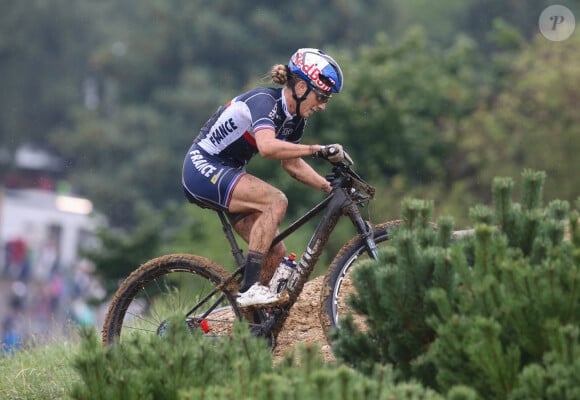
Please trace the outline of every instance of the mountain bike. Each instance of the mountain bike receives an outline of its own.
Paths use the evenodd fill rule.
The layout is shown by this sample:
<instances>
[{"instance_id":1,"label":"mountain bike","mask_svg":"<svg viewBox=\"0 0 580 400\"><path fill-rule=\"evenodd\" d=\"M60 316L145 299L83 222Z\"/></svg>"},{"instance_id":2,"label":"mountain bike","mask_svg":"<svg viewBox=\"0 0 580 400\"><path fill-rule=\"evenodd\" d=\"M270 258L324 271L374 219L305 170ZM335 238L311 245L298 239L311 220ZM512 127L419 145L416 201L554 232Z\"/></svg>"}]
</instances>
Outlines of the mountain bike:
<instances>
[{"instance_id":1,"label":"mountain bike","mask_svg":"<svg viewBox=\"0 0 580 400\"><path fill-rule=\"evenodd\" d=\"M331 163L332 169L326 177L332 188L331 193L315 206L277 235L272 242L272 247L289 236L315 217L319 217L318 224L286 285L284 294L288 300L286 304L263 309L241 308L236 304L236 297L243 275L245 258L233 232L232 226L223 211L215 209L219 217L235 263L233 272L202 256L191 254L174 254L158 257L143 264L126 278L115 293L107 312L102 334L103 344L113 344L123 340L136 332L148 332L161 335L168 327L169 317L177 315L187 328L192 330L199 329L212 338L231 335L234 322L243 319L247 321L254 335L266 338L273 347L290 311L310 276L340 218L349 217L357 234L341 247L326 271L321 289L319 314L322 328L327 337L331 329L338 327L341 316L351 312L347 299L353 291L351 272L365 260L379 258L378 246L387 243L391 237L390 230L398 225L399 221L386 222L375 225L362 217L361 211L374 197L375 189L354 171L352 160L348 157L341 162Z\"/></svg>"}]
</instances>

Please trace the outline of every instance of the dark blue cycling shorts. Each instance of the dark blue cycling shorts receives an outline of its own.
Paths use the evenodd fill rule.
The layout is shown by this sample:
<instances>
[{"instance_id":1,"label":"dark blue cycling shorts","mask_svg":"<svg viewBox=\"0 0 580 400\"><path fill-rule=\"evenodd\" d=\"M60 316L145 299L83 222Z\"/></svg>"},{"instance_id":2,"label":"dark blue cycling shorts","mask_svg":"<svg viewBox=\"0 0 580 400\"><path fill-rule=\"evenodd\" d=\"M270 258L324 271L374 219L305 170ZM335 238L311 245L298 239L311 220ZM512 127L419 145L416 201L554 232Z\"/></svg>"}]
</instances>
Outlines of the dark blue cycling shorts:
<instances>
[{"instance_id":1,"label":"dark blue cycling shorts","mask_svg":"<svg viewBox=\"0 0 580 400\"><path fill-rule=\"evenodd\" d=\"M233 191L242 176L246 174L245 168L228 165L224 160L214 156L209 155L201 148L194 144L189 150L184 160L182 178L182 184L186 195L189 201L204 207L219 209L227 211L230 203Z\"/></svg>"}]
</instances>

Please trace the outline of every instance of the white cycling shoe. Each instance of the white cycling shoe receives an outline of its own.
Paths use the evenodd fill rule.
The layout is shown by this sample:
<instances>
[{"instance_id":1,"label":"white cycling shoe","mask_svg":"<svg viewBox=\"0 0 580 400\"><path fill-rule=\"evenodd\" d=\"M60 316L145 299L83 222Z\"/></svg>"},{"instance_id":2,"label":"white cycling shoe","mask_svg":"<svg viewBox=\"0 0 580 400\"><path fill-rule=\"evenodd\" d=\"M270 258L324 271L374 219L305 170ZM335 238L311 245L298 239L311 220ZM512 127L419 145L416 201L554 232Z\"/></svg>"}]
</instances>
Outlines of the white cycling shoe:
<instances>
[{"instance_id":1,"label":"white cycling shoe","mask_svg":"<svg viewBox=\"0 0 580 400\"><path fill-rule=\"evenodd\" d=\"M269 288L258 283L255 283L246 291L237 295L237 304L241 307L251 307L262 308L280 305L286 303L289 299L288 293L285 290L282 294L273 293Z\"/></svg>"}]
</instances>

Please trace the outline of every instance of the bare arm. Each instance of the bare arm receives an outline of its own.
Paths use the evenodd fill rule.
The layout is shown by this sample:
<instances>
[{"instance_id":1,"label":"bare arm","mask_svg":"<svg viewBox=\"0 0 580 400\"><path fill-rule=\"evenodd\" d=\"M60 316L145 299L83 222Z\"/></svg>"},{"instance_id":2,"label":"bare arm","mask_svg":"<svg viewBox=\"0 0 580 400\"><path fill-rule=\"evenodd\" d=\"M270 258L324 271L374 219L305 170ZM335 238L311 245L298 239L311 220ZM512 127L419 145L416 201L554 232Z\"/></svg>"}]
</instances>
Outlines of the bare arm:
<instances>
[{"instance_id":1,"label":"bare arm","mask_svg":"<svg viewBox=\"0 0 580 400\"><path fill-rule=\"evenodd\" d=\"M321 176L305 161L301 158L296 158L292 159L282 160L282 165L286 172L295 179L307 185L326 193L330 193L331 189L330 183L325 178Z\"/></svg>"},{"instance_id":2,"label":"bare arm","mask_svg":"<svg viewBox=\"0 0 580 400\"><path fill-rule=\"evenodd\" d=\"M321 148L321 145L311 145L297 144L276 139L274 130L270 129L263 129L255 133L256 145L261 156L265 158L282 160L301 157L310 156Z\"/></svg>"},{"instance_id":3,"label":"bare arm","mask_svg":"<svg viewBox=\"0 0 580 400\"><path fill-rule=\"evenodd\" d=\"M256 141L259 153L263 158L277 159L282 160L282 165L285 171L295 179L309 186L326 193L330 193L331 187L329 183L325 178L321 176L305 161L300 157L310 156L321 148L321 145L309 145L297 144L280 140L275 138L275 132L270 129L263 129L256 133Z\"/></svg>"}]
</instances>

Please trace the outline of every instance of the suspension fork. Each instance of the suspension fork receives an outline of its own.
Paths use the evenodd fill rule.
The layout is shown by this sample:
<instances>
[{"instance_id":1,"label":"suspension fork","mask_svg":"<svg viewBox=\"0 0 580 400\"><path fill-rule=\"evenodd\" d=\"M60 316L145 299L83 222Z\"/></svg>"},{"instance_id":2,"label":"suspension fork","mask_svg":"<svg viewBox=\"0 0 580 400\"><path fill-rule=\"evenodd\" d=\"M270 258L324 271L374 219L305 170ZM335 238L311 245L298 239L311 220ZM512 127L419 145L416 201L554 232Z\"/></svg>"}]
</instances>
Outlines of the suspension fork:
<instances>
[{"instance_id":1,"label":"suspension fork","mask_svg":"<svg viewBox=\"0 0 580 400\"><path fill-rule=\"evenodd\" d=\"M354 225L357 231L365 242L367 250L368 255L375 260L379 259L378 253L378 249L375 242L374 237L373 229L371 224L365 221L364 221L356 204L351 203L345 207L346 211Z\"/></svg>"}]
</instances>

